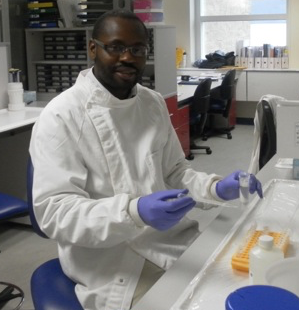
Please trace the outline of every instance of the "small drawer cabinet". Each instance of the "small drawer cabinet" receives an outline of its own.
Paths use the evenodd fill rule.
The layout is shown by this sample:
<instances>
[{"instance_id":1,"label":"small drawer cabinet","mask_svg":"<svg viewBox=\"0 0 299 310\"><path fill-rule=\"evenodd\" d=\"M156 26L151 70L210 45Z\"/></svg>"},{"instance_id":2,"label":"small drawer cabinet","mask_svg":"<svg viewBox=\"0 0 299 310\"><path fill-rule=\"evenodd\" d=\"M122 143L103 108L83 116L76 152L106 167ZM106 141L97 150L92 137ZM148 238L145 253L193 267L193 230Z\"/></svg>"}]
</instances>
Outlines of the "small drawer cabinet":
<instances>
[{"instance_id":1,"label":"small drawer cabinet","mask_svg":"<svg viewBox=\"0 0 299 310\"><path fill-rule=\"evenodd\" d=\"M177 96L174 96L167 99L166 100L167 105L171 121L174 128L176 132L184 152L187 158L190 154L190 149L189 126L189 107L188 105L178 108Z\"/></svg>"}]
</instances>

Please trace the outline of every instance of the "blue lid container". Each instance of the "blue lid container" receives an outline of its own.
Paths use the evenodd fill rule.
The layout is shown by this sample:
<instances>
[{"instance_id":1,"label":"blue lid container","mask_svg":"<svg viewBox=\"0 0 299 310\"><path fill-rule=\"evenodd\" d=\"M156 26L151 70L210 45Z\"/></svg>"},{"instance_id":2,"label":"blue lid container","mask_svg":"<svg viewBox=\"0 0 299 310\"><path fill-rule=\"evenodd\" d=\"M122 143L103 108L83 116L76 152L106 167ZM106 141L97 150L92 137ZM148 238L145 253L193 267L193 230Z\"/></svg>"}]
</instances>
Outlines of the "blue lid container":
<instances>
[{"instance_id":1,"label":"blue lid container","mask_svg":"<svg viewBox=\"0 0 299 310\"><path fill-rule=\"evenodd\" d=\"M225 310L299 310L299 299L296 295L291 292L281 288L272 286L262 285L252 285L250 286L243 287L233 292L227 297L225 305Z\"/></svg>"}]
</instances>

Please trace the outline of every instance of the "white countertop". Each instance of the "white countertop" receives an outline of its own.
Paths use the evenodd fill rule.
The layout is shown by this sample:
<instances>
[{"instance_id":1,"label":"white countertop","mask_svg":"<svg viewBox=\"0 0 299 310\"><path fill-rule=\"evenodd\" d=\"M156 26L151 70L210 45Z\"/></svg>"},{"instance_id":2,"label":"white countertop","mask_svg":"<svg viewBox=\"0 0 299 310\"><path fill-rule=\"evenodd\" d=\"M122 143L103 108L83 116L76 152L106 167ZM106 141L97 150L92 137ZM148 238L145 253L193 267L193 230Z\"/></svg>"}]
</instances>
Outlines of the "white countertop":
<instances>
[{"instance_id":1,"label":"white countertop","mask_svg":"<svg viewBox=\"0 0 299 310\"><path fill-rule=\"evenodd\" d=\"M19 128L27 125L34 124L44 107L47 103L43 102L36 102L29 105L31 106L26 106L23 110L15 111L10 111L7 109L0 109L0 133Z\"/></svg>"}]
</instances>

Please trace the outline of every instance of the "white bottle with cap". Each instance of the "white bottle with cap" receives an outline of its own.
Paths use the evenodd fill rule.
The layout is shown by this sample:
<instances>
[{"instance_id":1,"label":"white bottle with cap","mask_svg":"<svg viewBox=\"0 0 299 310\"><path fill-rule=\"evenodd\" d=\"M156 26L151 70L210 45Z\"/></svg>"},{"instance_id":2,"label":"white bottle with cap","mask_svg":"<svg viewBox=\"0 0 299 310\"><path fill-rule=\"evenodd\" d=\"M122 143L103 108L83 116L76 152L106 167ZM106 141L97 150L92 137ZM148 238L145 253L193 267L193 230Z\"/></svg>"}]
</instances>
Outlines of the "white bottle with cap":
<instances>
[{"instance_id":1,"label":"white bottle with cap","mask_svg":"<svg viewBox=\"0 0 299 310\"><path fill-rule=\"evenodd\" d=\"M23 84L20 82L10 82L12 83L8 83L8 93L9 99L8 110L13 111L23 110L25 107L25 105L23 97L24 92L23 88Z\"/></svg>"},{"instance_id":2,"label":"white bottle with cap","mask_svg":"<svg viewBox=\"0 0 299 310\"><path fill-rule=\"evenodd\" d=\"M181 66L182 68L186 68L187 66L187 54L184 50L183 54L182 65Z\"/></svg>"},{"instance_id":3,"label":"white bottle with cap","mask_svg":"<svg viewBox=\"0 0 299 310\"><path fill-rule=\"evenodd\" d=\"M268 235L260 235L257 246L251 249L249 256L249 274L250 284L255 284L261 285L266 284L265 279L265 272L269 265L275 262L284 258L284 254L281 249L280 249L274 245L274 240L272 236Z\"/></svg>"}]
</instances>

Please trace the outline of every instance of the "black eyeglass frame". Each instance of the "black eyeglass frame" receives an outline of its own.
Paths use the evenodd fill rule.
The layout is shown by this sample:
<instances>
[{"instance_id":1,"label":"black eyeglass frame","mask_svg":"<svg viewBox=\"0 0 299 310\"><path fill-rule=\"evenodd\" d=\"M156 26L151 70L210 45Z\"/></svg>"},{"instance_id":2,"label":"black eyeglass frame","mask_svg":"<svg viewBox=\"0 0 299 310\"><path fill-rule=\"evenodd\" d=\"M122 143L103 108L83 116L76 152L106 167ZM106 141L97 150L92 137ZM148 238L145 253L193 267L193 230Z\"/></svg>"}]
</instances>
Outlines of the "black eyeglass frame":
<instances>
[{"instance_id":1,"label":"black eyeglass frame","mask_svg":"<svg viewBox=\"0 0 299 310\"><path fill-rule=\"evenodd\" d=\"M104 49L107 53L112 55L119 56L123 54L128 51L135 57L146 57L148 53L148 46L141 45L131 46L126 46L119 44L114 44L108 45L110 44L105 44L102 42L96 39L92 39L96 44L97 45ZM137 48L137 53L136 51Z\"/></svg>"}]
</instances>

